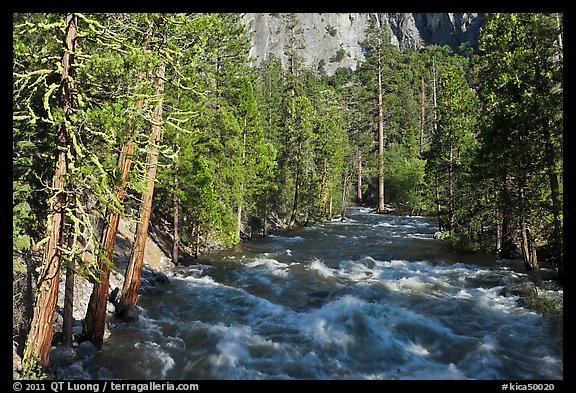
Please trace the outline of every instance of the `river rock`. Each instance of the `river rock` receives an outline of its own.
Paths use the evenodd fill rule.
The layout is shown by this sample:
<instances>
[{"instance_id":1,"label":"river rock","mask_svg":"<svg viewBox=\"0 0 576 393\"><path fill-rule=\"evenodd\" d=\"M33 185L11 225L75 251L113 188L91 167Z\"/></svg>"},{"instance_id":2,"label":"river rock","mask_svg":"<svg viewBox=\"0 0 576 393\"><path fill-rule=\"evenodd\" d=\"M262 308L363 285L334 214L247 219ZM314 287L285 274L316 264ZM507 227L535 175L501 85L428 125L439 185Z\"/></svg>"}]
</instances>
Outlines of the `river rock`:
<instances>
[{"instance_id":1,"label":"river rock","mask_svg":"<svg viewBox=\"0 0 576 393\"><path fill-rule=\"evenodd\" d=\"M62 380L88 380L92 379L89 373L87 373L85 369L85 365L78 361L77 361L69 365L60 367L55 369L55 375L57 379Z\"/></svg>"},{"instance_id":2,"label":"river rock","mask_svg":"<svg viewBox=\"0 0 576 393\"><path fill-rule=\"evenodd\" d=\"M108 313L109 313L113 314L115 311L115 305L110 302L107 302L106 308Z\"/></svg>"},{"instance_id":3,"label":"river rock","mask_svg":"<svg viewBox=\"0 0 576 393\"><path fill-rule=\"evenodd\" d=\"M145 268L143 269L142 270L140 276L141 280L144 279L153 279L154 277L154 272L151 271Z\"/></svg>"},{"instance_id":4,"label":"river rock","mask_svg":"<svg viewBox=\"0 0 576 393\"><path fill-rule=\"evenodd\" d=\"M76 349L70 348L63 346L58 346L50 352L49 359L49 363L50 367L55 368L66 366L71 364L74 362L76 355Z\"/></svg>"},{"instance_id":5,"label":"river rock","mask_svg":"<svg viewBox=\"0 0 576 393\"><path fill-rule=\"evenodd\" d=\"M163 291L159 288L155 286L146 286L144 287L140 287L138 291L139 295L155 295L162 292Z\"/></svg>"},{"instance_id":6,"label":"river rock","mask_svg":"<svg viewBox=\"0 0 576 393\"><path fill-rule=\"evenodd\" d=\"M97 350L93 343L89 341L83 341L78 347L76 350L76 358L81 361L85 361L90 359L94 357L96 354Z\"/></svg>"},{"instance_id":7,"label":"river rock","mask_svg":"<svg viewBox=\"0 0 576 393\"><path fill-rule=\"evenodd\" d=\"M513 296L518 296L519 298L517 302L521 306L528 300L532 300L538 296L538 292L536 287L534 283L530 282L523 282L519 283L509 283L498 293L502 296L508 297Z\"/></svg>"},{"instance_id":8,"label":"river rock","mask_svg":"<svg viewBox=\"0 0 576 393\"><path fill-rule=\"evenodd\" d=\"M155 276L154 277L156 282L163 283L168 283L170 282L168 278L165 273L160 272L156 272Z\"/></svg>"},{"instance_id":9,"label":"river rock","mask_svg":"<svg viewBox=\"0 0 576 393\"><path fill-rule=\"evenodd\" d=\"M14 349L13 350L13 380L14 380L20 379L21 371L22 373L22 368L21 359Z\"/></svg>"},{"instance_id":10,"label":"river rock","mask_svg":"<svg viewBox=\"0 0 576 393\"><path fill-rule=\"evenodd\" d=\"M128 305L127 307L122 314L118 316L122 321L127 322L134 322L138 321L140 314L139 310L136 306L132 305Z\"/></svg>"},{"instance_id":11,"label":"river rock","mask_svg":"<svg viewBox=\"0 0 576 393\"><path fill-rule=\"evenodd\" d=\"M437 240L438 240L442 239L442 232L438 231L434 233L433 238Z\"/></svg>"},{"instance_id":12,"label":"river rock","mask_svg":"<svg viewBox=\"0 0 576 393\"><path fill-rule=\"evenodd\" d=\"M507 274L504 272L489 272L489 273L477 275L473 277L465 277L466 287L483 288L488 289L496 287L504 287L509 284L509 280Z\"/></svg>"},{"instance_id":13,"label":"river rock","mask_svg":"<svg viewBox=\"0 0 576 393\"><path fill-rule=\"evenodd\" d=\"M114 306L116 307L118 304L118 294L121 288L117 287L112 290L108 296L108 302L109 302ZM113 312L112 310L111 312Z\"/></svg>"}]
</instances>

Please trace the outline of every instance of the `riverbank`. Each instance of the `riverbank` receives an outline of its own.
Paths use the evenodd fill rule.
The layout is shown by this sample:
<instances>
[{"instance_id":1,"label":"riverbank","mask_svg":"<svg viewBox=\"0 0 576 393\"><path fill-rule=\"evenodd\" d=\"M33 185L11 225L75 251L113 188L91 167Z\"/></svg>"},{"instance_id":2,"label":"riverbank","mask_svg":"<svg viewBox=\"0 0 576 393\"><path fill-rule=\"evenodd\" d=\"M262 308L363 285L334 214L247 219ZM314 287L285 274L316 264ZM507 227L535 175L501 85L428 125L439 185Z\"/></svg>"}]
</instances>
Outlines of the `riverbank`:
<instances>
[{"instance_id":1,"label":"riverbank","mask_svg":"<svg viewBox=\"0 0 576 393\"><path fill-rule=\"evenodd\" d=\"M62 346L62 332L65 280L65 275L63 271L59 287L58 301L56 309L53 343L53 347L50 358L48 377L58 379L77 379L82 376L82 370L85 365L96 353L96 348L89 342L80 341L87 309L93 286L87 279L78 275L75 276L73 312L74 323L73 328L73 348L66 348ZM141 278L140 294L157 292L166 278L165 272L172 266L171 260L158 244L153 235L149 234L147 239L144 258L144 266ZM125 219L121 219L119 224L115 247L114 260L116 268L110 274L110 293L117 288L121 290L124 280L124 274L130 255L136 224ZM16 324L22 324L26 313L32 306L23 303L31 302L32 297L25 294L30 290L19 284L15 289L18 298L22 304L14 304L14 315L13 326L16 331ZM13 379L19 379L22 371L21 358L24 342L22 338L13 341ZM107 307L108 319L113 317L114 307L112 303L108 302ZM105 340L110 334L110 330L107 322L104 336ZM29 285L34 286L35 282L30 280ZM92 255L85 255L87 259Z\"/></svg>"}]
</instances>

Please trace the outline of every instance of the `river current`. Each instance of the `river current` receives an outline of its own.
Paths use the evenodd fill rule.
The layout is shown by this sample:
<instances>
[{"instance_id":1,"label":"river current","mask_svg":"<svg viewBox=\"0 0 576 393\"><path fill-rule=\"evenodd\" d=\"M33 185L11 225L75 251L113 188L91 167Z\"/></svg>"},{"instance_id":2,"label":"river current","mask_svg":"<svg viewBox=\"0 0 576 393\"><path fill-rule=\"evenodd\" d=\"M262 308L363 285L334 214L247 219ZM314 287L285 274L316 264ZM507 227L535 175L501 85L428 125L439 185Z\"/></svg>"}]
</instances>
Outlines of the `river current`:
<instances>
[{"instance_id":1,"label":"river current","mask_svg":"<svg viewBox=\"0 0 576 393\"><path fill-rule=\"evenodd\" d=\"M89 372L94 379L435 379L563 379L563 323L521 307L516 296L504 297L499 293L506 284L528 281L529 277L513 261L496 259L494 255L458 253L432 236L437 227L430 219L371 214L367 209L350 210L349 219L274 234L241 244L236 250L216 253L167 272L170 282L162 285L162 292L152 295L140 295L139 302L143 314L137 323L113 322L110 335L92 362Z\"/></svg>"}]
</instances>

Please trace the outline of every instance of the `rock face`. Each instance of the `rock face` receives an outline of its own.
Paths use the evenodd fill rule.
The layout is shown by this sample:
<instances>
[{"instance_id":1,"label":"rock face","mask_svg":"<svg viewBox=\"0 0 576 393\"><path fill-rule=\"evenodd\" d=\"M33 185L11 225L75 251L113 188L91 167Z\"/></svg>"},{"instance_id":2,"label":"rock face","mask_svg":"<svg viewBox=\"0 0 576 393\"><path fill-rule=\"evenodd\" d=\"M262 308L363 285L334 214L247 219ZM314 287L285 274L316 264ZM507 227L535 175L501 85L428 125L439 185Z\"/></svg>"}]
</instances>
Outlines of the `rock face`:
<instances>
[{"instance_id":1,"label":"rock face","mask_svg":"<svg viewBox=\"0 0 576 393\"><path fill-rule=\"evenodd\" d=\"M342 67L354 70L358 62L365 59L364 49L360 43L365 39L365 32L371 17L375 16L380 26L390 33L391 43L397 46L419 48L431 44L448 45L456 50L461 43L468 42L474 46L478 39L481 17L475 13L379 13L375 14L365 13L300 13L296 15L303 32L301 36L305 47L301 52L306 66L312 66L323 60L325 71L332 75L337 68ZM284 53L286 38L284 14L264 13L247 13L244 18L253 33L251 55L255 60L256 64L272 55L279 57L284 64L286 57Z\"/></svg>"}]
</instances>

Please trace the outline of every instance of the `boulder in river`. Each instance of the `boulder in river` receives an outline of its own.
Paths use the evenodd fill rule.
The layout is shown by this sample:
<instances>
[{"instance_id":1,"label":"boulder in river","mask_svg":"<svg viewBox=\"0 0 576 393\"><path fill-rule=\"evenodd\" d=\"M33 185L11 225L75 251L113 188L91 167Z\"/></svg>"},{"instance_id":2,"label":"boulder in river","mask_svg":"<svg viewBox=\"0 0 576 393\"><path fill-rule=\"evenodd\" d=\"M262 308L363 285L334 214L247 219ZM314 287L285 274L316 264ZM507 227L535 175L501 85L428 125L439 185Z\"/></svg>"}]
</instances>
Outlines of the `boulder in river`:
<instances>
[{"instance_id":1,"label":"boulder in river","mask_svg":"<svg viewBox=\"0 0 576 393\"><path fill-rule=\"evenodd\" d=\"M132 305L128 305L127 307L121 315L117 315L118 318L125 322L134 322L138 321L140 314L140 312L137 306Z\"/></svg>"},{"instance_id":2,"label":"boulder in river","mask_svg":"<svg viewBox=\"0 0 576 393\"><path fill-rule=\"evenodd\" d=\"M163 283L169 283L169 280L165 273L160 272L156 272L155 276L154 277L156 282Z\"/></svg>"},{"instance_id":3,"label":"boulder in river","mask_svg":"<svg viewBox=\"0 0 576 393\"><path fill-rule=\"evenodd\" d=\"M73 363L76 356L76 352L75 349L64 346L58 346L50 352L49 359L49 363L52 368L62 367L63 366L67 366Z\"/></svg>"},{"instance_id":4,"label":"boulder in river","mask_svg":"<svg viewBox=\"0 0 576 393\"><path fill-rule=\"evenodd\" d=\"M519 283L510 283L500 290L499 294L506 297L515 296L519 296L518 303L521 307L526 301L534 300L538 295L538 290L533 282L521 282Z\"/></svg>"},{"instance_id":5,"label":"boulder in river","mask_svg":"<svg viewBox=\"0 0 576 393\"><path fill-rule=\"evenodd\" d=\"M97 351L97 350L93 343L89 341L82 341L76 350L76 358L82 361L86 361L90 360L96 355Z\"/></svg>"}]
</instances>

